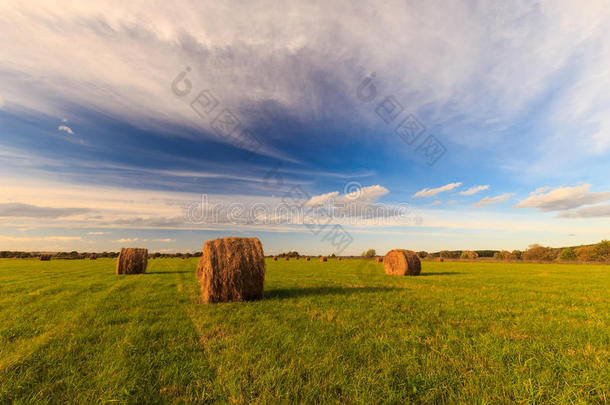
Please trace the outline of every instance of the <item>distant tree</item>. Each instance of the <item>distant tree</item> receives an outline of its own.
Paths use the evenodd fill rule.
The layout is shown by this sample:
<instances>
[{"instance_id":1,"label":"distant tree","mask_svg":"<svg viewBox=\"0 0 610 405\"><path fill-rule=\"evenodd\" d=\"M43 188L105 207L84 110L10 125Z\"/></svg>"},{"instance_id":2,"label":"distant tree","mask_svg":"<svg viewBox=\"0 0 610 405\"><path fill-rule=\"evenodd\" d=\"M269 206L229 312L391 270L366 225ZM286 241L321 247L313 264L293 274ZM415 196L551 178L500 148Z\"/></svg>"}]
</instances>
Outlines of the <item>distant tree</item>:
<instances>
[{"instance_id":1,"label":"distant tree","mask_svg":"<svg viewBox=\"0 0 610 405\"><path fill-rule=\"evenodd\" d=\"M329 257L335 258L336 256L335 252L334 254L333 252Z\"/></svg>"},{"instance_id":2,"label":"distant tree","mask_svg":"<svg viewBox=\"0 0 610 405\"><path fill-rule=\"evenodd\" d=\"M377 256L375 249L370 249L364 252L363 252L361 256L364 258L372 258Z\"/></svg>"},{"instance_id":3,"label":"distant tree","mask_svg":"<svg viewBox=\"0 0 610 405\"><path fill-rule=\"evenodd\" d=\"M596 251L596 246L584 246L575 249L575 252L578 260L581 261L585 262L589 262L597 260Z\"/></svg>"},{"instance_id":4,"label":"distant tree","mask_svg":"<svg viewBox=\"0 0 610 405\"><path fill-rule=\"evenodd\" d=\"M603 240L595 246L595 259L599 261L607 262L610 261L610 241L606 240Z\"/></svg>"},{"instance_id":5,"label":"distant tree","mask_svg":"<svg viewBox=\"0 0 610 405\"><path fill-rule=\"evenodd\" d=\"M524 260L543 261L551 261L555 260L556 256L552 248L544 247L537 244L534 244L529 246L527 250L523 252L522 257Z\"/></svg>"},{"instance_id":6,"label":"distant tree","mask_svg":"<svg viewBox=\"0 0 610 405\"><path fill-rule=\"evenodd\" d=\"M464 259L473 260L478 258L478 254L476 252L472 251L463 251L460 256L461 259Z\"/></svg>"},{"instance_id":7,"label":"distant tree","mask_svg":"<svg viewBox=\"0 0 610 405\"><path fill-rule=\"evenodd\" d=\"M452 258L452 253L450 251L444 250L439 252L439 256L443 258Z\"/></svg>"},{"instance_id":8,"label":"distant tree","mask_svg":"<svg viewBox=\"0 0 610 405\"><path fill-rule=\"evenodd\" d=\"M502 251L494 253L494 254L493 258L497 260L507 260L505 261L513 260L517 260L516 256L514 256L511 252L504 250L502 250Z\"/></svg>"},{"instance_id":9,"label":"distant tree","mask_svg":"<svg viewBox=\"0 0 610 405\"><path fill-rule=\"evenodd\" d=\"M486 257L491 258L493 257L495 253L499 252L498 251L492 250L477 250L476 252L478 255L478 257Z\"/></svg>"},{"instance_id":10,"label":"distant tree","mask_svg":"<svg viewBox=\"0 0 610 405\"><path fill-rule=\"evenodd\" d=\"M417 255L421 258L425 258L429 255L428 252L424 251L421 251L417 252Z\"/></svg>"},{"instance_id":11,"label":"distant tree","mask_svg":"<svg viewBox=\"0 0 610 405\"><path fill-rule=\"evenodd\" d=\"M519 250L514 250L510 253L515 257L516 260L521 260L522 258L522 254L523 252Z\"/></svg>"},{"instance_id":12,"label":"distant tree","mask_svg":"<svg viewBox=\"0 0 610 405\"><path fill-rule=\"evenodd\" d=\"M577 255L575 249L571 247L562 250L558 257L558 260L563 261L573 261L577 259Z\"/></svg>"}]
</instances>

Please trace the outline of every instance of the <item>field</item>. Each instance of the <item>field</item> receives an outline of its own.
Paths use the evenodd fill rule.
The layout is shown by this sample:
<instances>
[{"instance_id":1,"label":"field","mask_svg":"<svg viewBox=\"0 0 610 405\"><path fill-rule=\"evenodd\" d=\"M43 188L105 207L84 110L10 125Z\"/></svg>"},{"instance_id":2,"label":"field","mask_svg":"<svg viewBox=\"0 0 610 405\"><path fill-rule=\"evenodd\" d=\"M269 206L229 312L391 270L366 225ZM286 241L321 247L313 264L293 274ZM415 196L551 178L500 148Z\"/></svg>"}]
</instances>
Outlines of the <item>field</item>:
<instances>
[{"instance_id":1,"label":"field","mask_svg":"<svg viewBox=\"0 0 610 405\"><path fill-rule=\"evenodd\" d=\"M382 263L354 260L267 262L266 299L256 302L201 305L194 273L196 259L150 259L147 275L114 276L115 259L41 261L4 259L0 263L0 403L17 402L207 402L256 403L285 402L366 403L445 402L510 403L610 403L610 267L599 265L575 265L508 263L424 262L421 277L392 277L384 275Z\"/></svg>"}]
</instances>

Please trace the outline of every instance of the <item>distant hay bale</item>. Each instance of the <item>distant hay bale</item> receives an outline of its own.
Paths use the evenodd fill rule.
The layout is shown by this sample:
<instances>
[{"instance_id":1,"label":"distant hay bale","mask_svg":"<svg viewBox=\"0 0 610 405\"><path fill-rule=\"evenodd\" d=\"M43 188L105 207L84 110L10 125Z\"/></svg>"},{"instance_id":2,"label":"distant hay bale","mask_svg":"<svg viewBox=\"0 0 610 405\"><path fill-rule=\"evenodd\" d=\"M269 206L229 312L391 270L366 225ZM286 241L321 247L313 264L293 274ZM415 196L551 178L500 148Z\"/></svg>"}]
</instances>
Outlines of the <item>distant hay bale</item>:
<instances>
[{"instance_id":1,"label":"distant hay bale","mask_svg":"<svg viewBox=\"0 0 610 405\"><path fill-rule=\"evenodd\" d=\"M444 258L440 257L436 259L438 260L436 261L440 262L444 262Z\"/></svg>"},{"instance_id":2,"label":"distant hay bale","mask_svg":"<svg viewBox=\"0 0 610 405\"><path fill-rule=\"evenodd\" d=\"M320 256L320 262L327 262L327 257L322 256L321 258Z\"/></svg>"},{"instance_id":3,"label":"distant hay bale","mask_svg":"<svg viewBox=\"0 0 610 405\"><path fill-rule=\"evenodd\" d=\"M338 260L341 261L343 259L340 257L338 257Z\"/></svg>"},{"instance_id":4,"label":"distant hay bale","mask_svg":"<svg viewBox=\"0 0 610 405\"><path fill-rule=\"evenodd\" d=\"M383 261L384 265L385 273L389 275L419 275L421 272L421 263L417 254L413 251L401 249L396 249L388 252L385 256Z\"/></svg>"},{"instance_id":5,"label":"distant hay bale","mask_svg":"<svg viewBox=\"0 0 610 405\"><path fill-rule=\"evenodd\" d=\"M143 248L122 248L117 260L116 274L142 274L146 272L148 253L147 249Z\"/></svg>"},{"instance_id":6,"label":"distant hay bale","mask_svg":"<svg viewBox=\"0 0 610 405\"><path fill-rule=\"evenodd\" d=\"M40 261L50 261L51 259L51 255L49 254L41 254L40 259Z\"/></svg>"},{"instance_id":7,"label":"distant hay bale","mask_svg":"<svg viewBox=\"0 0 610 405\"><path fill-rule=\"evenodd\" d=\"M273 257L273 261L277 261L279 259L277 257Z\"/></svg>"},{"instance_id":8,"label":"distant hay bale","mask_svg":"<svg viewBox=\"0 0 610 405\"><path fill-rule=\"evenodd\" d=\"M377 262L383 262L383 258L382 257L378 257L374 260Z\"/></svg>"},{"instance_id":9,"label":"distant hay bale","mask_svg":"<svg viewBox=\"0 0 610 405\"><path fill-rule=\"evenodd\" d=\"M97 258L98 257L94 254L90 254L92 255L89 255L89 259L92 260L96 260Z\"/></svg>"},{"instance_id":10,"label":"distant hay bale","mask_svg":"<svg viewBox=\"0 0 610 405\"><path fill-rule=\"evenodd\" d=\"M310 261L310 257L308 257L307 256L306 261Z\"/></svg>"},{"instance_id":11,"label":"distant hay bale","mask_svg":"<svg viewBox=\"0 0 610 405\"><path fill-rule=\"evenodd\" d=\"M197 268L197 275L201 282L202 298L203 302L223 302L262 299L263 295L265 272L265 264L262 244L258 238L249 238L230 237L206 241L203 248L203 252Z\"/></svg>"},{"instance_id":12,"label":"distant hay bale","mask_svg":"<svg viewBox=\"0 0 610 405\"><path fill-rule=\"evenodd\" d=\"M289 257L285 257L285 261L289 261L290 260Z\"/></svg>"}]
</instances>

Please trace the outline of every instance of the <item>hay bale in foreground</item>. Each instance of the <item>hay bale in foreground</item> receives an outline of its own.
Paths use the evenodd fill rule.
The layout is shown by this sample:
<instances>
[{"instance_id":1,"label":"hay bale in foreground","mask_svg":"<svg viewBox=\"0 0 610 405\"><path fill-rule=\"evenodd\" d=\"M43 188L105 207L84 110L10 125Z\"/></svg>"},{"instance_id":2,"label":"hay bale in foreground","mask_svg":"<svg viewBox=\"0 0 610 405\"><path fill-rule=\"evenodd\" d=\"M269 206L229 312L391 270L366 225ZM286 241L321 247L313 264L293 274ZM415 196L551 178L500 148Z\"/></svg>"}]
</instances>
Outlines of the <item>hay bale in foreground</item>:
<instances>
[{"instance_id":1,"label":"hay bale in foreground","mask_svg":"<svg viewBox=\"0 0 610 405\"><path fill-rule=\"evenodd\" d=\"M409 250L399 249L388 251L383 260L385 273L389 275L419 275L421 272L421 263L419 258L415 252Z\"/></svg>"},{"instance_id":2,"label":"hay bale in foreground","mask_svg":"<svg viewBox=\"0 0 610 405\"><path fill-rule=\"evenodd\" d=\"M49 254L41 254L40 259L40 261L50 261L51 259L51 255Z\"/></svg>"},{"instance_id":3,"label":"hay bale in foreground","mask_svg":"<svg viewBox=\"0 0 610 405\"><path fill-rule=\"evenodd\" d=\"M117 259L116 274L142 274L146 272L148 253L147 249L143 248L122 248Z\"/></svg>"},{"instance_id":4,"label":"hay bale in foreground","mask_svg":"<svg viewBox=\"0 0 610 405\"><path fill-rule=\"evenodd\" d=\"M202 297L203 302L223 302L262 299L264 286L265 268L264 254L261 242L258 238L248 238L231 237L205 241L203 252L198 264L197 273L201 283Z\"/></svg>"},{"instance_id":5,"label":"hay bale in foreground","mask_svg":"<svg viewBox=\"0 0 610 405\"><path fill-rule=\"evenodd\" d=\"M327 257L326 257L322 256L324 257L320 257L320 262L327 262Z\"/></svg>"}]
</instances>

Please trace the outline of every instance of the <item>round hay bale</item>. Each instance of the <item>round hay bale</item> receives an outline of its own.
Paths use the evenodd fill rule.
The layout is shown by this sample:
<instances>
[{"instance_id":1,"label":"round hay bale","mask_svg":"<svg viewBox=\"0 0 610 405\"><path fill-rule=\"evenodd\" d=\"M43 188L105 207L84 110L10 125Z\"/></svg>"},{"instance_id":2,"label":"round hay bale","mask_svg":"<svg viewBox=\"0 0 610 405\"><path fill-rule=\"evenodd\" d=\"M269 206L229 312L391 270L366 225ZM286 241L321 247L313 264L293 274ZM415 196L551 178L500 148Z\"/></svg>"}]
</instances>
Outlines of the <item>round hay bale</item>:
<instances>
[{"instance_id":1,"label":"round hay bale","mask_svg":"<svg viewBox=\"0 0 610 405\"><path fill-rule=\"evenodd\" d=\"M320 256L320 262L327 262L327 257L322 256L321 258Z\"/></svg>"},{"instance_id":2,"label":"round hay bale","mask_svg":"<svg viewBox=\"0 0 610 405\"><path fill-rule=\"evenodd\" d=\"M415 252L408 250L400 249L396 249L388 252L385 256L383 261L384 265L385 273L389 275L419 275L421 272L421 263L419 258Z\"/></svg>"},{"instance_id":3,"label":"round hay bale","mask_svg":"<svg viewBox=\"0 0 610 405\"><path fill-rule=\"evenodd\" d=\"M142 274L146 272L148 253L147 249L143 248L122 248L117 259L116 274Z\"/></svg>"},{"instance_id":4,"label":"round hay bale","mask_svg":"<svg viewBox=\"0 0 610 405\"><path fill-rule=\"evenodd\" d=\"M310 257L308 257L307 256L306 261L310 261Z\"/></svg>"},{"instance_id":5,"label":"round hay bale","mask_svg":"<svg viewBox=\"0 0 610 405\"><path fill-rule=\"evenodd\" d=\"M337 259L340 261L343 259L340 257Z\"/></svg>"},{"instance_id":6,"label":"round hay bale","mask_svg":"<svg viewBox=\"0 0 610 405\"><path fill-rule=\"evenodd\" d=\"M98 257L94 254L91 254L89 257L90 260L96 260L97 258Z\"/></svg>"},{"instance_id":7,"label":"round hay bale","mask_svg":"<svg viewBox=\"0 0 610 405\"><path fill-rule=\"evenodd\" d=\"M285 261L289 261L290 260L289 257L285 257Z\"/></svg>"},{"instance_id":8,"label":"round hay bale","mask_svg":"<svg viewBox=\"0 0 610 405\"><path fill-rule=\"evenodd\" d=\"M273 257L273 261L277 261L279 259L277 257Z\"/></svg>"},{"instance_id":9,"label":"round hay bale","mask_svg":"<svg viewBox=\"0 0 610 405\"><path fill-rule=\"evenodd\" d=\"M375 260L377 262L383 262L383 258L381 257L376 257Z\"/></svg>"},{"instance_id":10,"label":"round hay bale","mask_svg":"<svg viewBox=\"0 0 610 405\"><path fill-rule=\"evenodd\" d=\"M206 241L203 248L203 253L199 261L197 269L197 275L201 282L202 298L203 302L223 302L262 299L263 294L265 271L265 263L262 245L258 238L249 238L230 237Z\"/></svg>"},{"instance_id":11,"label":"round hay bale","mask_svg":"<svg viewBox=\"0 0 610 405\"><path fill-rule=\"evenodd\" d=\"M444 258L440 257L436 259L438 260L436 261L440 262L444 262Z\"/></svg>"}]
</instances>

